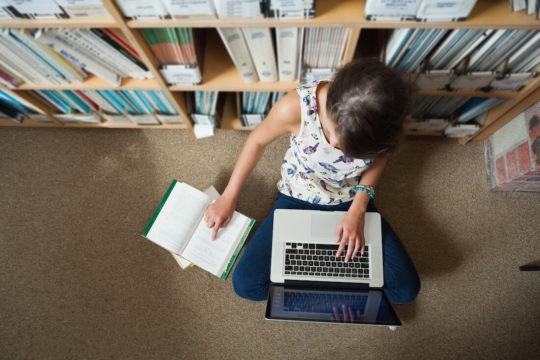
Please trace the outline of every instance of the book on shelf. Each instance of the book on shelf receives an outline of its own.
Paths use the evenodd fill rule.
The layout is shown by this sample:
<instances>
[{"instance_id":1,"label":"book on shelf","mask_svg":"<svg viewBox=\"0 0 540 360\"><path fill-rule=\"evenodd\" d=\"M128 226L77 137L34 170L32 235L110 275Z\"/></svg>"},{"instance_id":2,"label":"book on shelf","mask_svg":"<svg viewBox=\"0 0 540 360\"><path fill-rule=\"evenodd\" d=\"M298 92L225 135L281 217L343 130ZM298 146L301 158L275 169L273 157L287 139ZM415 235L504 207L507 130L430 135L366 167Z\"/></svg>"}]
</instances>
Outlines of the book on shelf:
<instances>
[{"instance_id":1,"label":"book on shelf","mask_svg":"<svg viewBox=\"0 0 540 360\"><path fill-rule=\"evenodd\" d=\"M220 0L215 2L216 12L219 18L257 18L265 16L266 6L266 0Z\"/></svg>"},{"instance_id":2,"label":"book on shelf","mask_svg":"<svg viewBox=\"0 0 540 360\"><path fill-rule=\"evenodd\" d=\"M141 33L146 41L149 45L161 66L160 71L167 82L172 85L183 84L200 84L202 81L202 71L204 44L204 33L200 30L188 28L155 28L153 29L141 29Z\"/></svg>"},{"instance_id":3,"label":"book on shelf","mask_svg":"<svg viewBox=\"0 0 540 360\"><path fill-rule=\"evenodd\" d=\"M213 0L162 0L168 12L172 18L183 19L187 18L208 19L215 19L217 16Z\"/></svg>"},{"instance_id":4,"label":"book on shelf","mask_svg":"<svg viewBox=\"0 0 540 360\"><path fill-rule=\"evenodd\" d=\"M217 91L196 91L194 92L185 92L185 96L187 112L189 113L192 120L195 125L211 127L212 128L220 126L220 115L222 112L224 105L224 96Z\"/></svg>"},{"instance_id":5,"label":"book on shelf","mask_svg":"<svg viewBox=\"0 0 540 360\"><path fill-rule=\"evenodd\" d=\"M62 18L69 18L68 14L62 9L55 0L8 0L3 2L2 9L12 17L14 18L37 19Z\"/></svg>"},{"instance_id":6,"label":"book on shelf","mask_svg":"<svg viewBox=\"0 0 540 360\"><path fill-rule=\"evenodd\" d=\"M414 119L406 123L406 129L413 132L418 131L418 132L425 131L438 132L442 132L446 127L449 123L449 119L433 118L429 118L425 119Z\"/></svg>"},{"instance_id":7,"label":"book on shelf","mask_svg":"<svg viewBox=\"0 0 540 360\"><path fill-rule=\"evenodd\" d=\"M462 138L467 136L471 136L477 133L481 128L480 124L473 123L469 124L452 123L447 125L443 131L443 135L450 138Z\"/></svg>"},{"instance_id":8,"label":"book on shelf","mask_svg":"<svg viewBox=\"0 0 540 360\"><path fill-rule=\"evenodd\" d=\"M88 122L92 114L96 114L112 122L132 122L140 124L160 124L160 115L170 123L181 123L178 112L174 108L171 101L166 96L162 90L40 90L33 92L41 99L50 106L58 119L63 120L67 119L71 121Z\"/></svg>"},{"instance_id":9,"label":"book on shelf","mask_svg":"<svg viewBox=\"0 0 540 360\"><path fill-rule=\"evenodd\" d=\"M415 79L415 84L418 89L423 90L439 90L446 89L447 85L451 83L456 74L451 70L427 70L418 74Z\"/></svg>"},{"instance_id":10,"label":"book on shelf","mask_svg":"<svg viewBox=\"0 0 540 360\"><path fill-rule=\"evenodd\" d=\"M456 111L464 105L471 97L465 96L424 96L418 95L413 98L412 109L412 114L415 119L436 118L440 118L449 119L453 117Z\"/></svg>"},{"instance_id":11,"label":"book on shelf","mask_svg":"<svg viewBox=\"0 0 540 360\"><path fill-rule=\"evenodd\" d=\"M268 0L267 9L267 17L271 18L284 19L301 19L314 18L316 14L316 0Z\"/></svg>"},{"instance_id":12,"label":"book on shelf","mask_svg":"<svg viewBox=\"0 0 540 360\"><path fill-rule=\"evenodd\" d=\"M466 19L476 4L476 0L422 0L418 9L416 17L418 21L461 21Z\"/></svg>"},{"instance_id":13,"label":"book on shelf","mask_svg":"<svg viewBox=\"0 0 540 360\"><path fill-rule=\"evenodd\" d=\"M300 55L302 50L303 38L303 28L291 27L292 28L282 27L275 27L276 41L277 64L279 81L293 81L297 79L300 71L301 59Z\"/></svg>"},{"instance_id":14,"label":"book on shelf","mask_svg":"<svg viewBox=\"0 0 540 360\"><path fill-rule=\"evenodd\" d=\"M75 67L62 57L57 54L46 46L36 41L29 30L21 29L2 29L0 32L0 44L4 46L8 51L0 52L0 67L5 72L15 79L33 83L54 84L63 84L82 81L86 74Z\"/></svg>"},{"instance_id":15,"label":"book on shelf","mask_svg":"<svg viewBox=\"0 0 540 360\"><path fill-rule=\"evenodd\" d=\"M248 46L241 28L216 28L235 66L239 72L242 78L245 83L253 83L258 81L259 79L255 65L252 60Z\"/></svg>"},{"instance_id":16,"label":"book on shelf","mask_svg":"<svg viewBox=\"0 0 540 360\"><path fill-rule=\"evenodd\" d=\"M10 119L18 123L22 123L24 119L31 115L39 113L31 104L17 96L6 91L0 90L0 117L5 117Z\"/></svg>"},{"instance_id":17,"label":"book on shelf","mask_svg":"<svg viewBox=\"0 0 540 360\"><path fill-rule=\"evenodd\" d=\"M241 93L237 93L236 101L237 107L237 113L244 127L251 127L260 124L266 116L272 103L276 102L273 98L283 93L264 91L260 92L256 91L246 91Z\"/></svg>"},{"instance_id":18,"label":"book on shelf","mask_svg":"<svg viewBox=\"0 0 540 360\"><path fill-rule=\"evenodd\" d=\"M220 230L216 239L211 239L213 229L209 228L204 219L204 213L207 207L212 203L213 197L183 182L173 180L154 212L148 224L141 235L145 238L162 247L173 254L222 279L226 280L254 224L254 220L240 213L235 211L227 227Z\"/></svg>"},{"instance_id":19,"label":"book on shelf","mask_svg":"<svg viewBox=\"0 0 540 360\"><path fill-rule=\"evenodd\" d=\"M111 16L103 4L103 0L56 0L57 4L61 7L70 18L110 18Z\"/></svg>"},{"instance_id":20,"label":"book on shelf","mask_svg":"<svg viewBox=\"0 0 540 360\"><path fill-rule=\"evenodd\" d=\"M124 48L122 44L111 37L104 31L84 29L40 29L34 35L36 40L49 47L62 56L72 64L80 69L83 69L116 86L120 85L121 79L128 77L139 79L147 79L152 77L151 73L142 62L138 59L127 49L118 50Z\"/></svg>"},{"instance_id":21,"label":"book on shelf","mask_svg":"<svg viewBox=\"0 0 540 360\"><path fill-rule=\"evenodd\" d=\"M394 0L390 1L386 0L366 0L365 9L365 18L368 20L412 20L416 19L418 8L422 0Z\"/></svg>"},{"instance_id":22,"label":"book on shelf","mask_svg":"<svg viewBox=\"0 0 540 360\"><path fill-rule=\"evenodd\" d=\"M245 27L243 31L250 54L256 69L259 80L265 82L273 82L278 81L278 77L275 52L270 28L257 28Z\"/></svg>"},{"instance_id":23,"label":"book on shelf","mask_svg":"<svg viewBox=\"0 0 540 360\"><path fill-rule=\"evenodd\" d=\"M487 40L474 50L470 56L467 69L470 71L495 71L498 65L510 56L537 33L537 30L500 29L495 31Z\"/></svg>"},{"instance_id":24,"label":"book on shelf","mask_svg":"<svg viewBox=\"0 0 540 360\"><path fill-rule=\"evenodd\" d=\"M462 73L456 76L451 82L448 86L453 90L479 90L487 88L491 83L494 77L494 72L490 71L477 71L475 72L470 72Z\"/></svg>"},{"instance_id":25,"label":"book on shelf","mask_svg":"<svg viewBox=\"0 0 540 360\"><path fill-rule=\"evenodd\" d=\"M316 27L305 29L305 34L302 59L302 66L303 70L310 69L336 69L341 67L346 46L349 34L349 29L341 27Z\"/></svg>"},{"instance_id":26,"label":"book on shelf","mask_svg":"<svg viewBox=\"0 0 540 360\"><path fill-rule=\"evenodd\" d=\"M489 89L493 91L519 91L531 81L533 80L535 74L532 72L528 72L524 73L495 73L494 77L492 81L489 85Z\"/></svg>"},{"instance_id":27,"label":"book on shelf","mask_svg":"<svg viewBox=\"0 0 540 360\"><path fill-rule=\"evenodd\" d=\"M486 112L497 105L507 100L503 98L485 97L477 97L471 99L461 108L457 117L456 121L460 123L466 123L474 119L480 115Z\"/></svg>"},{"instance_id":28,"label":"book on shelf","mask_svg":"<svg viewBox=\"0 0 540 360\"><path fill-rule=\"evenodd\" d=\"M161 0L116 0L116 2L122 12L126 18L131 19L161 19L170 18L170 14L164 4Z\"/></svg>"},{"instance_id":29,"label":"book on shelf","mask_svg":"<svg viewBox=\"0 0 540 360\"><path fill-rule=\"evenodd\" d=\"M514 52L508 59L507 70L512 73L539 72L540 70L540 31L537 31L533 36Z\"/></svg>"}]
</instances>

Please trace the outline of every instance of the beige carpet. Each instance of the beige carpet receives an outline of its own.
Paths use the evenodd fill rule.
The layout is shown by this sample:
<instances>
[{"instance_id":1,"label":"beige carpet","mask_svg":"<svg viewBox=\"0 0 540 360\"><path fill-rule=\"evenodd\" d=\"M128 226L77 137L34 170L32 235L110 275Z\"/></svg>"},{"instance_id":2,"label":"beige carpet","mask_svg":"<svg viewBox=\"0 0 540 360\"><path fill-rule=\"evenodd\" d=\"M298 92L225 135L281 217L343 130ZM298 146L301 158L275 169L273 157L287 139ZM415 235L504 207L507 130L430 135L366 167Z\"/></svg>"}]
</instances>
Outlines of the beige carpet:
<instances>
[{"instance_id":1,"label":"beige carpet","mask_svg":"<svg viewBox=\"0 0 540 360\"><path fill-rule=\"evenodd\" d=\"M245 301L234 296L230 280L224 282L198 269L181 270L169 253L138 236L173 177L203 189L212 184L223 190L246 133L220 130L214 138L196 141L188 131L146 130L24 129L0 128L0 359L282 359L295 358L322 359L537 359L540 355L540 272L518 272L519 265L540 259L539 225L540 193L492 193L487 189L482 142L463 146L441 139L409 139L392 159L378 189L378 206L404 241L422 278L422 290L414 304L396 307L404 326L393 332L385 328L271 322L263 320L265 304ZM270 147L246 187L238 209L260 220L269 208L276 193L277 170L286 145L285 139Z\"/></svg>"}]
</instances>

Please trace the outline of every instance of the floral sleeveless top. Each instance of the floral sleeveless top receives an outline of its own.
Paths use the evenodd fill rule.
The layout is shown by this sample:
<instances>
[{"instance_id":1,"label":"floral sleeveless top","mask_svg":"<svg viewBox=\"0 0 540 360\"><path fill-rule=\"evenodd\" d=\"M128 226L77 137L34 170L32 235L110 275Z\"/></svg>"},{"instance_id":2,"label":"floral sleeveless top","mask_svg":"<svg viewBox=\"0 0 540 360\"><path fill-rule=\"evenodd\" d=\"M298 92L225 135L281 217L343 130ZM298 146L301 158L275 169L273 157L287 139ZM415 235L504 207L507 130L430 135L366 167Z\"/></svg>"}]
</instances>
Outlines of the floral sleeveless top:
<instances>
[{"instance_id":1,"label":"floral sleeveless top","mask_svg":"<svg viewBox=\"0 0 540 360\"><path fill-rule=\"evenodd\" d=\"M296 137L291 133L289 147L282 162L281 171L281 178L277 184L280 192L286 195L315 204L328 205L335 205L343 202L350 201L354 198L354 187L359 184L361 175L372 163L372 159L354 159L346 157L341 150L331 146L326 139L319 120L316 97L317 82L301 86L296 89L301 99L301 105L302 123L299 133Z\"/></svg>"}]
</instances>

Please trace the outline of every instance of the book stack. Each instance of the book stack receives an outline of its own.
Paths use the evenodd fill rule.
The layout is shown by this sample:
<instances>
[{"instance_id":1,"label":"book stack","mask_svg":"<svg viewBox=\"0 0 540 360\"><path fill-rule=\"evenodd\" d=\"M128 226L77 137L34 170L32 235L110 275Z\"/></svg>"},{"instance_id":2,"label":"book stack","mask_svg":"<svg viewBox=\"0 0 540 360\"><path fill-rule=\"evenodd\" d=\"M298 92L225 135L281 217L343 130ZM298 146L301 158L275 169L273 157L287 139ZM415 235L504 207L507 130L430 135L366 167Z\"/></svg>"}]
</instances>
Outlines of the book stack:
<instances>
[{"instance_id":1,"label":"book stack","mask_svg":"<svg viewBox=\"0 0 540 360\"><path fill-rule=\"evenodd\" d=\"M326 80L331 78L337 69L341 67L346 44L349 36L349 28L339 27L319 28L305 28L305 34L302 61L302 82L308 82L318 80Z\"/></svg>"},{"instance_id":2,"label":"book stack","mask_svg":"<svg viewBox=\"0 0 540 360\"><path fill-rule=\"evenodd\" d=\"M163 90L158 90L39 90L34 93L45 102L49 104L55 113L55 117L64 122L76 122L97 123L101 122L101 118L111 122L131 122L139 124L182 123L177 111Z\"/></svg>"},{"instance_id":3,"label":"book stack","mask_svg":"<svg viewBox=\"0 0 540 360\"><path fill-rule=\"evenodd\" d=\"M365 18L369 20L406 20L429 21L459 21L464 20L468 17L476 2L476 0L397 0L388 1L372 0L366 0L365 13Z\"/></svg>"},{"instance_id":4,"label":"book stack","mask_svg":"<svg viewBox=\"0 0 540 360\"><path fill-rule=\"evenodd\" d=\"M138 58L138 54L124 41L109 29L58 29L39 30L34 35L37 41L51 48L77 68L91 73L115 86L119 86L123 78L147 79L153 77L145 65Z\"/></svg>"},{"instance_id":5,"label":"book stack","mask_svg":"<svg viewBox=\"0 0 540 360\"><path fill-rule=\"evenodd\" d=\"M141 33L151 48L161 66L160 70L167 82L172 85L183 84L200 84L202 80L201 73L202 57L202 53L204 46L204 34L189 28L157 28L155 29L141 29Z\"/></svg>"},{"instance_id":6,"label":"book stack","mask_svg":"<svg viewBox=\"0 0 540 360\"><path fill-rule=\"evenodd\" d=\"M102 0L10 0L2 0L0 3L0 18L17 18L36 19L59 18L109 18L110 15L104 6Z\"/></svg>"},{"instance_id":7,"label":"book stack","mask_svg":"<svg viewBox=\"0 0 540 360\"><path fill-rule=\"evenodd\" d=\"M538 70L540 37L538 30L501 29L497 30L456 29L452 30L438 29L404 29L395 29L388 38L382 57L386 64L406 73L415 74L416 85L423 90L445 89L458 90L504 90L517 91L534 77L534 72Z\"/></svg>"},{"instance_id":8,"label":"book stack","mask_svg":"<svg viewBox=\"0 0 540 360\"><path fill-rule=\"evenodd\" d=\"M20 124L26 118L38 113L38 111L32 107L29 103L20 98L9 93L5 91L0 90L0 118L6 118L14 121Z\"/></svg>"},{"instance_id":9,"label":"book stack","mask_svg":"<svg viewBox=\"0 0 540 360\"><path fill-rule=\"evenodd\" d=\"M0 73L4 84L10 87L15 87L23 82L43 84L57 84L80 83L86 77L86 73L76 66L71 62L58 54L45 44L35 39L32 33L28 30L2 29L0 32L0 44L4 50L0 52Z\"/></svg>"},{"instance_id":10,"label":"book stack","mask_svg":"<svg viewBox=\"0 0 540 360\"><path fill-rule=\"evenodd\" d=\"M220 114L225 101L218 91L196 91L194 92L186 92L185 94L187 111L190 115L193 122L196 125L214 128L220 126Z\"/></svg>"},{"instance_id":11,"label":"book stack","mask_svg":"<svg viewBox=\"0 0 540 360\"><path fill-rule=\"evenodd\" d=\"M540 19L540 1L536 0L509 0L512 8L512 11L517 12L522 12L528 15L534 16L538 19Z\"/></svg>"},{"instance_id":12,"label":"book stack","mask_svg":"<svg viewBox=\"0 0 540 360\"><path fill-rule=\"evenodd\" d=\"M439 96L416 96L413 101L413 119L408 125L408 130L434 131L439 132L448 137L460 137L472 135L478 131L481 127L479 116L485 113L492 108L506 100L503 98L483 97L449 96L445 97Z\"/></svg>"},{"instance_id":13,"label":"book stack","mask_svg":"<svg viewBox=\"0 0 540 360\"><path fill-rule=\"evenodd\" d=\"M258 125L263 121L271 107L283 96L287 93L285 92L251 92L247 91L242 93L237 98L237 103L239 107L239 111L238 111L243 127L252 127Z\"/></svg>"}]
</instances>

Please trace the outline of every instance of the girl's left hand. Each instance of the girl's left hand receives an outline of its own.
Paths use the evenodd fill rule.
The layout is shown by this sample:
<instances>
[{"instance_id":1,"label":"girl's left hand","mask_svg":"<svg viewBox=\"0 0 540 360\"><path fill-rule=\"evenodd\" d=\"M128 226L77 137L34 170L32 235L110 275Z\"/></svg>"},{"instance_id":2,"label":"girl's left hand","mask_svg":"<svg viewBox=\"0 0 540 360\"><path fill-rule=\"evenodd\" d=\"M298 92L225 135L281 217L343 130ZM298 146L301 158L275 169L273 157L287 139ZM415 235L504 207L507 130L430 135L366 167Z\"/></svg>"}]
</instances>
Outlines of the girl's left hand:
<instances>
[{"instance_id":1,"label":"girl's left hand","mask_svg":"<svg viewBox=\"0 0 540 360\"><path fill-rule=\"evenodd\" d=\"M339 224L336 233L336 240L340 245L335 256L338 257L343 253L347 245L347 251L345 257L345 262L348 262L350 259L355 257L359 251L363 255L365 242L364 235L364 230L365 212L356 212L349 209Z\"/></svg>"}]
</instances>

